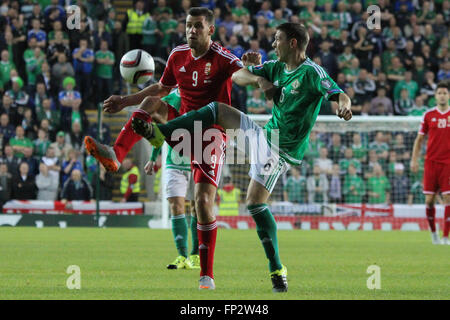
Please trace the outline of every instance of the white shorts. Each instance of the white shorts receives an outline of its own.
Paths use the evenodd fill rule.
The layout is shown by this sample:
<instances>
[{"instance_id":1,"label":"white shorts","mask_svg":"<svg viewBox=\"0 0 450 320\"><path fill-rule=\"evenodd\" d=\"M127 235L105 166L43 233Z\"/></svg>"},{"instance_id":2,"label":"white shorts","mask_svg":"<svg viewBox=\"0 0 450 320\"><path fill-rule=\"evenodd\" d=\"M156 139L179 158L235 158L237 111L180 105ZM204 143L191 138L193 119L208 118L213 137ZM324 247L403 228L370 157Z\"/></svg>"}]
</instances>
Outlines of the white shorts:
<instances>
[{"instance_id":1,"label":"white shorts","mask_svg":"<svg viewBox=\"0 0 450 320\"><path fill-rule=\"evenodd\" d=\"M240 129L244 131L246 136L247 142L246 142L250 149L250 167L249 176L262 185L271 193L273 190L279 177L291 167L279 154L276 148L270 145L265 136L263 129L246 115L241 112L241 120Z\"/></svg>"},{"instance_id":2,"label":"white shorts","mask_svg":"<svg viewBox=\"0 0 450 320\"><path fill-rule=\"evenodd\" d=\"M166 169L166 186L167 198L178 197L184 197L188 200L194 200L194 183L191 172L183 170L175 169Z\"/></svg>"}]
</instances>

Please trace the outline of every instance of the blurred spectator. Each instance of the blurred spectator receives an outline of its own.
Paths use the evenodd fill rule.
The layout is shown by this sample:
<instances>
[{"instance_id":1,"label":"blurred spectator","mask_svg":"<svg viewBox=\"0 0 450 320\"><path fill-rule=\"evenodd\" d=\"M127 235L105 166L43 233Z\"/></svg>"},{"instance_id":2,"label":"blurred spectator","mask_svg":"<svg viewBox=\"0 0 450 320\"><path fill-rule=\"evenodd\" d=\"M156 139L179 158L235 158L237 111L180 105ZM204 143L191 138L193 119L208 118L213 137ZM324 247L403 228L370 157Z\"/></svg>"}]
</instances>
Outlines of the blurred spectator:
<instances>
[{"instance_id":1,"label":"blurred spectator","mask_svg":"<svg viewBox=\"0 0 450 320\"><path fill-rule=\"evenodd\" d=\"M224 179L224 183L222 187L217 190L217 201L219 208L219 214L222 216L235 216L239 215L239 205L242 201L241 200L241 190L234 185L230 177L226 176Z\"/></svg>"},{"instance_id":2,"label":"blurred spectator","mask_svg":"<svg viewBox=\"0 0 450 320\"><path fill-rule=\"evenodd\" d=\"M63 86L64 90L60 92L58 96L61 107L61 117L63 122L67 116L71 111L74 107L79 108L82 102L82 96L79 92L74 90L75 84L75 79L71 77L66 77L63 82Z\"/></svg>"},{"instance_id":3,"label":"blurred spectator","mask_svg":"<svg viewBox=\"0 0 450 320\"><path fill-rule=\"evenodd\" d=\"M175 31L171 33L171 35L169 41L169 48L174 48L180 45L187 43L186 34L186 25L183 23L178 23L178 24Z\"/></svg>"},{"instance_id":4,"label":"blurred spectator","mask_svg":"<svg viewBox=\"0 0 450 320\"><path fill-rule=\"evenodd\" d=\"M11 71L16 69L14 62L10 59L10 55L8 50L2 50L1 52L0 69L0 92L4 91L5 89L9 89L8 86L11 79Z\"/></svg>"},{"instance_id":5,"label":"blurred spectator","mask_svg":"<svg viewBox=\"0 0 450 320\"><path fill-rule=\"evenodd\" d=\"M47 148L46 155L40 159L47 166L49 170L53 172L59 176L61 169L61 163L58 158L55 154L55 150L51 145Z\"/></svg>"},{"instance_id":6,"label":"blurred spectator","mask_svg":"<svg viewBox=\"0 0 450 320\"><path fill-rule=\"evenodd\" d=\"M10 172L8 172L8 167L6 163L0 163L0 214L2 211L3 205L8 201L11 199L12 183L11 185L12 176Z\"/></svg>"},{"instance_id":7,"label":"blurred spectator","mask_svg":"<svg viewBox=\"0 0 450 320\"><path fill-rule=\"evenodd\" d=\"M37 139L34 140L34 151L35 155L39 158L41 158L45 155L47 150L51 143L48 138L48 134L43 130L38 128L38 132Z\"/></svg>"},{"instance_id":8,"label":"blurred spectator","mask_svg":"<svg viewBox=\"0 0 450 320\"><path fill-rule=\"evenodd\" d=\"M249 50L246 51L249 52L255 52L261 54L261 60L263 64L267 59L267 52L263 49L259 47L259 41L256 39L252 39L250 42L250 46Z\"/></svg>"},{"instance_id":9,"label":"blurred spectator","mask_svg":"<svg viewBox=\"0 0 450 320\"><path fill-rule=\"evenodd\" d=\"M113 173L107 171L106 170L103 165L100 164L100 173L99 175L100 183L99 200L112 200L112 196L114 185ZM94 197L97 197L97 191L96 187L97 175L98 175L97 171L93 173L92 181L92 185L94 192Z\"/></svg>"},{"instance_id":10,"label":"blurred spectator","mask_svg":"<svg viewBox=\"0 0 450 320\"><path fill-rule=\"evenodd\" d=\"M328 149L329 158L334 162L332 163L338 163L339 159L343 158L343 148L341 140L341 137L339 133L333 133L331 137L331 143Z\"/></svg>"},{"instance_id":11,"label":"blurred spectator","mask_svg":"<svg viewBox=\"0 0 450 320\"><path fill-rule=\"evenodd\" d=\"M377 90L377 96L372 99L371 100L369 113L372 115L393 115L394 108L393 110L392 100L386 96L386 89L383 87L379 87Z\"/></svg>"},{"instance_id":12,"label":"blurred spectator","mask_svg":"<svg viewBox=\"0 0 450 320\"><path fill-rule=\"evenodd\" d=\"M43 120L48 120L49 124L49 139L54 140L55 135L55 131L60 127L61 121L60 116L60 112L56 110L51 110L51 105L52 103L50 99L44 99L42 103L42 108L41 110L37 112L37 119L40 124Z\"/></svg>"},{"instance_id":13,"label":"blurred spectator","mask_svg":"<svg viewBox=\"0 0 450 320\"><path fill-rule=\"evenodd\" d=\"M29 167L26 162L22 162L19 166L19 172L13 177L12 184L12 196L11 194L12 199L23 200L31 200L36 199L36 195L37 189L35 182L35 177L29 171Z\"/></svg>"},{"instance_id":14,"label":"blurred spectator","mask_svg":"<svg viewBox=\"0 0 450 320\"><path fill-rule=\"evenodd\" d=\"M332 171L332 174L330 178L329 197L330 204L331 203L341 203L342 201L342 191L341 180L339 170L339 165L335 164L334 163Z\"/></svg>"},{"instance_id":15,"label":"blurred spectator","mask_svg":"<svg viewBox=\"0 0 450 320\"><path fill-rule=\"evenodd\" d=\"M34 94L30 99L30 105L33 110L37 115L42 109L42 104L44 99L48 99L49 95L47 94L46 87L44 82L37 82L36 85L36 89Z\"/></svg>"},{"instance_id":16,"label":"blurred spectator","mask_svg":"<svg viewBox=\"0 0 450 320\"><path fill-rule=\"evenodd\" d=\"M23 55L24 60L26 65L26 70L28 90L29 93L34 93L35 89L37 75L41 74L41 66L46 58L41 46L39 46L39 42L37 42L35 37L31 37L28 42L28 49L26 49Z\"/></svg>"},{"instance_id":17,"label":"blurred spectator","mask_svg":"<svg viewBox=\"0 0 450 320\"><path fill-rule=\"evenodd\" d=\"M57 200L59 183L59 176L55 172L49 171L48 167L44 163L40 163L39 168L39 173L36 177L36 185L38 189L37 200L42 200L53 201Z\"/></svg>"},{"instance_id":18,"label":"blurred spectator","mask_svg":"<svg viewBox=\"0 0 450 320\"><path fill-rule=\"evenodd\" d=\"M359 74L357 78L353 83L353 87L356 95L360 101L365 101L370 100L373 96L375 92L376 88L375 82L373 80L368 77L368 74L366 69L361 69Z\"/></svg>"},{"instance_id":19,"label":"blurred spectator","mask_svg":"<svg viewBox=\"0 0 450 320\"><path fill-rule=\"evenodd\" d=\"M12 78L11 77L12 87L10 90L6 91L5 95L7 95L11 98L13 102L12 103L14 107L24 107L28 105L29 100L29 96L22 88L24 84L23 80L19 77L17 76Z\"/></svg>"},{"instance_id":20,"label":"blurred spectator","mask_svg":"<svg viewBox=\"0 0 450 320\"><path fill-rule=\"evenodd\" d=\"M62 166L61 168L62 172L62 176L61 180L63 185L65 184L66 180L70 177L73 170L79 170L82 174L83 172L83 167L82 163L78 160L79 155L77 150L74 149L70 149L68 153L68 157L62 162Z\"/></svg>"},{"instance_id":21,"label":"blurred spectator","mask_svg":"<svg viewBox=\"0 0 450 320\"><path fill-rule=\"evenodd\" d=\"M409 192L409 181L408 177L404 174L405 170L404 169L404 165L401 163L395 163L395 173L390 182L392 190L392 202L397 203L407 203L407 200Z\"/></svg>"},{"instance_id":22,"label":"blurred spectator","mask_svg":"<svg viewBox=\"0 0 450 320\"><path fill-rule=\"evenodd\" d=\"M369 177L367 183L367 188L369 197L368 204L386 204L390 203L390 193L391 186L387 178L384 173L380 164L375 164L373 170L373 176Z\"/></svg>"},{"instance_id":23,"label":"blurred spectator","mask_svg":"<svg viewBox=\"0 0 450 320\"><path fill-rule=\"evenodd\" d=\"M283 195L284 201L288 201L294 203L299 203L301 204L306 203L307 197L307 188L306 178L300 175L299 168L293 167L290 171L290 175L287 179L283 189Z\"/></svg>"},{"instance_id":24,"label":"blurred spectator","mask_svg":"<svg viewBox=\"0 0 450 320\"><path fill-rule=\"evenodd\" d=\"M74 50L72 54L73 58L73 65L75 72L75 76L76 82L80 89L81 96L87 101L90 96L91 89L92 85L92 81L91 74L93 70L95 59L94 55L94 51L88 47L89 43L87 39L82 38L79 42L79 47Z\"/></svg>"},{"instance_id":25,"label":"blurred spectator","mask_svg":"<svg viewBox=\"0 0 450 320\"><path fill-rule=\"evenodd\" d=\"M394 100L396 100L400 98L400 91L403 89L407 89L409 96L410 99L415 99L416 95L418 94L419 90L418 84L412 79L412 72L410 71L406 71L404 75L405 75L404 80L401 80L397 82L394 88Z\"/></svg>"},{"instance_id":26,"label":"blurred spectator","mask_svg":"<svg viewBox=\"0 0 450 320\"><path fill-rule=\"evenodd\" d=\"M441 63L441 66L437 74L437 77L438 81L449 80L450 78L450 60L444 61L446 62ZM448 55L447 58L448 60Z\"/></svg>"},{"instance_id":27,"label":"blurred spectator","mask_svg":"<svg viewBox=\"0 0 450 320\"><path fill-rule=\"evenodd\" d=\"M437 87L437 85L434 80L435 80L435 75L433 72L429 71L425 73L425 81L422 87L421 88L420 93L426 101L434 97L434 93Z\"/></svg>"},{"instance_id":28,"label":"blurred spectator","mask_svg":"<svg viewBox=\"0 0 450 320\"><path fill-rule=\"evenodd\" d=\"M107 45L106 46L106 50L112 46L112 40L111 35L105 28L105 21L103 20L98 20L97 23L97 27L94 32L93 35L94 40L93 49L97 51L97 50L101 50L101 43L102 41L106 41Z\"/></svg>"},{"instance_id":29,"label":"blurred spectator","mask_svg":"<svg viewBox=\"0 0 450 320\"><path fill-rule=\"evenodd\" d=\"M138 168L133 162L132 158L127 158L123 160L122 167L126 170L122 177L120 185L120 191L123 196L120 202L134 202L138 201L140 190L140 173Z\"/></svg>"},{"instance_id":30,"label":"blurred spectator","mask_svg":"<svg viewBox=\"0 0 450 320\"><path fill-rule=\"evenodd\" d=\"M100 140L98 129L98 123L96 122L92 123L89 127L87 133L87 135L91 136L99 141L103 144L110 145L111 139L111 131L109 126L103 119L103 113L101 113L101 122L102 126L101 127L102 137Z\"/></svg>"},{"instance_id":31,"label":"blurred spectator","mask_svg":"<svg viewBox=\"0 0 450 320\"><path fill-rule=\"evenodd\" d=\"M80 170L75 169L72 172L70 177L64 184L62 188L61 195L61 202L66 203L69 201L79 200L84 201L91 201L93 198L93 191L91 186L87 180L83 178Z\"/></svg>"},{"instance_id":32,"label":"blurred spectator","mask_svg":"<svg viewBox=\"0 0 450 320\"><path fill-rule=\"evenodd\" d=\"M345 176L344 181L343 191L344 199L345 203L353 204L354 203L358 203L358 204L363 202L363 197L366 191L366 187L364 181L357 173L357 169L352 163L348 167L348 174Z\"/></svg>"},{"instance_id":33,"label":"blurred spectator","mask_svg":"<svg viewBox=\"0 0 450 320\"><path fill-rule=\"evenodd\" d=\"M113 43L113 48L115 57L122 57L125 53L129 51L130 47L129 40L127 33L122 29L122 23L119 21L115 21L114 25L114 29L112 33ZM118 84L119 84L117 93L120 94L122 89L123 82L122 77L116 77L118 80ZM116 59L115 65L114 74L119 74L119 67L120 59ZM153 51L148 52L153 55ZM158 56L159 55L157 50L156 52ZM148 48L144 47L145 48L148 50Z\"/></svg>"},{"instance_id":34,"label":"blurred spectator","mask_svg":"<svg viewBox=\"0 0 450 320\"><path fill-rule=\"evenodd\" d=\"M341 175L345 175L348 171L348 167L351 165L355 167L358 174L360 174L362 170L362 167L360 161L354 157L353 153L353 149L349 147L345 149L344 154L344 158L340 160L339 161L339 166L340 170L339 170Z\"/></svg>"},{"instance_id":35,"label":"blurred spectator","mask_svg":"<svg viewBox=\"0 0 450 320\"><path fill-rule=\"evenodd\" d=\"M249 114L268 114L270 110L266 110L267 103L261 96L261 91L256 89L252 91L252 96L247 99L247 110Z\"/></svg>"},{"instance_id":36,"label":"blurred spectator","mask_svg":"<svg viewBox=\"0 0 450 320\"><path fill-rule=\"evenodd\" d=\"M160 56L159 40L162 34L158 27L158 23L153 17L149 15L145 20L143 24L142 35L142 46L144 50L153 55ZM115 31L113 31L113 44L114 42L114 37ZM184 35L186 30L183 30ZM176 46L172 47L173 48Z\"/></svg>"},{"instance_id":37,"label":"blurred spectator","mask_svg":"<svg viewBox=\"0 0 450 320\"><path fill-rule=\"evenodd\" d=\"M313 170L313 174L307 178L308 203L328 203L328 194L329 184L325 174L321 173L322 171L318 165L314 165Z\"/></svg>"},{"instance_id":38,"label":"blurred spectator","mask_svg":"<svg viewBox=\"0 0 450 320\"><path fill-rule=\"evenodd\" d=\"M0 134L2 137L3 141L3 145L7 144L11 138L15 135L15 128L9 121L9 117L7 113L2 113L0 117Z\"/></svg>"},{"instance_id":39,"label":"blurred spectator","mask_svg":"<svg viewBox=\"0 0 450 320\"><path fill-rule=\"evenodd\" d=\"M39 168L39 161L33 154L33 147L26 147L28 148L24 148L24 155L21 159L21 162L25 162L28 164L29 168L29 173L34 176L36 176L38 174Z\"/></svg>"},{"instance_id":40,"label":"blurred spectator","mask_svg":"<svg viewBox=\"0 0 450 320\"><path fill-rule=\"evenodd\" d=\"M226 48L233 54L237 57L240 59L245 51L244 49L240 44L239 46L238 38L236 35L232 35L230 38L229 44Z\"/></svg>"},{"instance_id":41,"label":"blurred spectator","mask_svg":"<svg viewBox=\"0 0 450 320\"><path fill-rule=\"evenodd\" d=\"M1 163L5 163L7 165L8 171L9 173L13 175L17 173L20 162L20 159L15 156L14 153L13 148L9 145L5 145L4 150L4 154L2 158L1 159Z\"/></svg>"},{"instance_id":42,"label":"blurred spectator","mask_svg":"<svg viewBox=\"0 0 450 320\"><path fill-rule=\"evenodd\" d=\"M68 156L68 151L72 149L72 145L70 143L66 142L66 135L64 131L59 131L56 135L56 141L51 144L49 147L53 149L54 155L60 163Z\"/></svg>"},{"instance_id":43,"label":"blurred spectator","mask_svg":"<svg viewBox=\"0 0 450 320\"><path fill-rule=\"evenodd\" d=\"M362 143L361 134L359 133L354 133L352 136L352 143L350 146L352 150L353 154L354 157L362 163L362 162L366 162L368 149L366 145Z\"/></svg>"},{"instance_id":44,"label":"blurred spectator","mask_svg":"<svg viewBox=\"0 0 450 320\"><path fill-rule=\"evenodd\" d=\"M36 138L37 134L37 128L38 130L37 124L33 117L32 110L28 108L24 110L23 118L21 124L25 131L25 137L30 138L28 139L33 140Z\"/></svg>"},{"instance_id":45,"label":"blurred spectator","mask_svg":"<svg viewBox=\"0 0 450 320\"><path fill-rule=\"evenodd\" d=\"M376 133L374 141L369 144L369 150L375 150L378 160L383 162L387 161L389 148L388 144L385 142L385 138L383 132L380 131L376 132Z\"/></svg>"},{"instance_id":46,"label":"blurred spectator","mask_svg":"<svg viewBox=\"0 0 450 320\"><path fill-rule=\"evenodd\" d=\"M158 29L162 32L161 37L161 41L159 44L164 50L163 54L163 58L167 58L171 51L173 49L169 47L169 42L171 38L173 33L175 33L178 25L178 22L172 18L172 10L169 8L164 8L161 14L158 25Z\"/></svg>"},{"instance_id":47,"label":"blurred spectator","mask_svg":"<svg viewBox=\"0 0 450 320\"><path fill-rule=\"evenodd\" d=\"M361 66L366 69L370 67L370 63L372 59L372 52L374 48L374 46L371 42L368 36L368 32L365 26L360 26L357 33L358 35L358 41L354 44L355 54L357 56L360 61Z\"/></svg>"},{"instance_id":48,"label":"blurred spectator","mask_svg":"<svg viewBox=\"0 0 450 320\"><path fill-rule=\"evenodd\" d=\"M57 53L57 60L53 65L51 69L52 78L54 82L58 87L58 90L63 90L63 85L62 87L63 80L67 78L68 77L74 77L75 73L74 69L72 65L68 60L67 62L67 57L65 53Z\"/></svg>"},{"instance_id":49,"label":"blurred spectator","mask_svg":"<svg viewBox=\"0 0 450 320\"><path fill-rule=\"evenodd\" d=\"M314 167L317 166L321 171L321 173L327 174L331 174L333 162L328 157L328 149L325 147L321 147L319 153L319 158L314 159Z\"/></svg>"},{"instance_id":50,"label":"blurred spectator","mask_svg":"<svg viewBox=\"0 0 450 320\"><path fill-rule=\"evenodd\" d=\"M245 7L244 6L244 0L236 0L234 1L235 5L231 11L233 20L237 23L239 23L241 20L242 22L243 17L248 17L246 18L250 19L250 11Z\"/></svg>"},{"instance_id":51,"label":"blurred spectator","mask_svg":"<svg viewBox=\"0 0 450 320\"><path fill-rule=\"evenodd\" d=\"M82 131L81 130L81 122L77 121L72 123L72 129L69 134L68 137L68 143L72 145L73 148L79 151L79 157L82 158L82 155L84 151L84 135ZM78 159L81 161L82 163L82 159Z\"/></svg>"},{"instance_id":52,"label":"blurred spectator","mask_svg":"<svg viewBox=\"0 0 450 320\"><path fill-rule=\"evenodd\" d=\"M130 43L130 49L137 49L141 47L142 37L142 31L145 20L149 17L149 13L144 13L144 8L145 4L143 0L136 1L133 9L128 9L123 24L129 37Z\"/></svg>"},{"instance_id":53,"label":"blurred spectator","mask_svg":"<svg viewBox=\"0 0 450 320\"><path fill-rule=\"evenodd\" d=\"M47 43L47 35L45 31L41 29L41 23L39 19L33 19L31 22L31 30L28 31L27 37L28 41L35 37L36 41L36 45L40 48L45 48Z\"/></svg>"},{"instance_id":54,"label":"blurred spectator","mask_svg":"<svg viewBox=\"0 0 450 320\"><path fill-rule=\"evenodd\" d=\"M416 182L412 183L409 191L408 198L408 203L409 205L416 204L423 204L425 201L425 196L423 193L423 182L421 181L414 181Z\"/></svg>"},{"instance_id":55,"label":"blurred spectator","mask_svg":"<svg viewBox=\"0 0 450 320\"><path fill-rule=\"evenodd\" d=\"M106 40L101 40L100 45L100 49L95 53L96 65L95 71L97 84L97 104L105 100L112 94L113 90L113 68L115 61L114 53L108 50L108 44Z\"/></svg>"},{"instance_id":56,"label":"blurred spectator","mask_svg":"<svg viewBox=\"0 0 450 320\"><path fill-rule=\"evenodd\" d=\"M61 22L61 21L58 20L54 22L52 26L52 30L48 33L48 41L49 45L48 47L50 51L50 47L51 48L55 49L60 52L65 52L67 56L69 53L68 48L69 50L69 37L67 33L63 30L63 26Z\"/></svg>"},{"instance_id":57,"label":"blurred spectator","mask_svg":"<svg viewBox=\"0 0 450 320\"><path fill-rule=\"evenodd\" d=\"M409 89L403 88L400 93L400 97L395 101L395 105L394 106L396 115L408 115L414 107L415 105L414 100L410 98L408 90Z\"/></svg>"},{"instance_id":58,"label":"blurred spectator","mask_svg":"<svg viewBox=\"0 0 450 320\"><path fill-rule=\"evenodd\" d=\"M25 132L22 126L17 126L16 129L16 133L14 137L10 139L9 143L13 149L14 153L14 155L18 158L23 158L24 154L24 152L23 154L25 148L30 148L34 147L32 142L29 138L25 137Z\"/></svg>"}]
</instances>

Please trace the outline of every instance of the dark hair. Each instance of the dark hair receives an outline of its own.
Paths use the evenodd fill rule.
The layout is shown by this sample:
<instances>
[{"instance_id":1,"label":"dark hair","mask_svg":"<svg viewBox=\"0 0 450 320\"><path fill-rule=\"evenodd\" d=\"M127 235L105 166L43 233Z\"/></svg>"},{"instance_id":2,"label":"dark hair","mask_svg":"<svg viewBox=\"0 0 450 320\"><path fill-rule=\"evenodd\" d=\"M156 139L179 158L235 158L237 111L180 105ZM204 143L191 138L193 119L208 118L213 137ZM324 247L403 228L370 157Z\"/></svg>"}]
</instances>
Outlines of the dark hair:
<instances>
[{"instance_id":1,"label":"dark hair","mask_svg":"<svg viewBox=\"0 0 450 320\"><path fill-rule=\"evenodd\" d=\"M436 90L440 88L444 88L449 89L449 81L447 80L442 80L444 81L440 81L437 85L437 86Z\"/></svg>"},{"instance_id":2,"label":"dark hair","mask_svg":"<svg viewBox=\"0 0 450 320\"><path fill-rule=\"evenodd\" d=\"M211 25L214 25L215 22L214 15L213 11L210 10L204 7L193 7L189 9L188 14L188 15L195 16L203 16L205 17L207 22Z\"/></svg>"},{"instance_id":3,"label":"dark hair","mask_svg":"<svg viewBox=\"0 0 450 320\"><path fill-rule=\"evenodd\" d=\"M283 31L286 35L288 40L295 39L297 40L297 47L302 51L306 51L307 45L308 47L309 39L310 39L308 31L304 25L299 23L284 23L278 26L277 26L276 30Z\"/></svg>"}]
</instances>

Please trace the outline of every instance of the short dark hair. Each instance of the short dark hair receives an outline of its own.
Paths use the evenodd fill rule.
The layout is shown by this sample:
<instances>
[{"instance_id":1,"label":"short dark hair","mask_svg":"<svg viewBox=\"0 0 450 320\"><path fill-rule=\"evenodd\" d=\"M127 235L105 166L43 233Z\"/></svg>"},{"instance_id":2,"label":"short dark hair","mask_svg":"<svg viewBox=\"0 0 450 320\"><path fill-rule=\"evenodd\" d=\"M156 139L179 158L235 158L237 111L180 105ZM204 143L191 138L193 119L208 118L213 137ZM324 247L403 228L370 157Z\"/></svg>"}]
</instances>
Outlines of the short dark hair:
<instances>
[{"instance_id":1,"label":"short dark hair","mask_svg":"<svg viewBox=\"0 0 450 320\"><path fill-rule=\"evenodd\" d=\"M445 88L449 90L449 81L447 80L442 80L444 81L440 81L437 85L437 86L436 90L440 88Z\"/></svg>"},{"instance_id":2,"label":"short dark hair","mask_svg":"<svg viewBox=\"0 0 450 320\"><path fill-rule=\"evenodd\" d=\"M193 7L189 9L188 14L188 15L195 16L203 16L205 17L207 22L211 25L214 25L215 21L214 15L213 11L209 10L208 8L202 7Z\"/></svg>"},{"instance_id":3,"label":"short dark hair","mask_svg":"<svg viewBox=\"0 0 450 320\"><path fill-rule=\"evenodd\" d=\"M276 30L283 31L286 35L288 40L295 39L297 40L297 46L300 50L305 51L308 45L310 37L307 29L303 24L297 23L284 23L278 26L277 26Z\"/></svg>"}]
</instances>

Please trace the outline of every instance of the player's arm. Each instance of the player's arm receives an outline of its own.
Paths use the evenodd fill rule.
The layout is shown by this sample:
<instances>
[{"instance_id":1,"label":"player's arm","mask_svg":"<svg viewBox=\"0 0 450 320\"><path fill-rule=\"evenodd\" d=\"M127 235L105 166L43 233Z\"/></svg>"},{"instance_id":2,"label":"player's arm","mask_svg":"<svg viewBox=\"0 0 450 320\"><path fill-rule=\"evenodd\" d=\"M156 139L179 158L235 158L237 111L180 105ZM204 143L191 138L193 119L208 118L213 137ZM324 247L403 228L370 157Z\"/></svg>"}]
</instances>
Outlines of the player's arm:
<instances>
[{"instance_id":1,"label":"player's arm","mask_svg":"<svg viewBox=\"0 0 450 320\"><path fill-rule=\"evenodd\" d=\"M145 97L150 96L158 96L162 97L166 95L170 92L171 88L165 86L160 83L155 83L147 87L134 94L129 95L125 96L113 95L104 101L103 107L103 111L109 113L116 113L120 111L124 108L129 106L138 105L143 101Z\"/></svg>"},{"instance_id":2,"label":"player's arm","mask_svg":"<svg viewBox=\"0 0 450 320\"><path fill-rule=\"evenodd\" d=\"M338 108L336 111L336 115L340 118L342 118L347 121L351 119L352 117L351 104L351 100L346 93L339 93L339 94L335 94L331 96L329 100L333 101L338 103Z\"/></svg>"},{"instance_id":3,"label":"player's arm","mask_svg":"<svg viewBox=\"0 0 450 320\"><path fill-rule=\"evenodd\" d=\"M418 162L424 139L424 135L419 133L418 133L416 138L414 142L413 148L410 165L410 168L413 173L417 172L419 168L419 164Z\"/></svg>"},{"instance_id":4,"label":"player's arm","mask_svg":"<svg viewBox=\"0 0 450 320\"><path fill-rule=\"evenodd\" d=\"M267 99L270 100L272 99L275 93L277 88L269 81L263 77L254 74L249 71L245 68L243 68L233 73L232 77L232 81L241 86L253 85L259 87L264 93Z\"/></svg>"}]
</instances>

